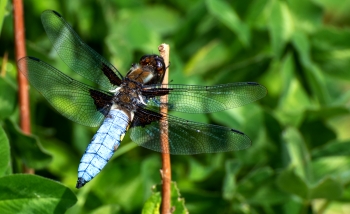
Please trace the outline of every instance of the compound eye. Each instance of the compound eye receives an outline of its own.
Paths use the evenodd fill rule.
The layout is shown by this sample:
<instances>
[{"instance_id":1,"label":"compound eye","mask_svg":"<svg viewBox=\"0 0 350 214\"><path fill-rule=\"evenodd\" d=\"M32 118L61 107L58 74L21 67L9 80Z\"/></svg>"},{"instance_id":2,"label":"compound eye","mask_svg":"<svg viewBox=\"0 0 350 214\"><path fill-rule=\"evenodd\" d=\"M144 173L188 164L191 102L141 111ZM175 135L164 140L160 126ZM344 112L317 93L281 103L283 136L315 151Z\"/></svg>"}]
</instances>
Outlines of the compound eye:
<instances>
[{"instance_id":1,"label":"compound eye","mask_svg":"<svg viewBox=\"0 0 350 214\"><path fill-rule=\"evenodd\" d=\"M163 69L163 64L159 61L157 59L156 63L156 67L158 71L159 70Z\"/></svg>"}]
</instances>

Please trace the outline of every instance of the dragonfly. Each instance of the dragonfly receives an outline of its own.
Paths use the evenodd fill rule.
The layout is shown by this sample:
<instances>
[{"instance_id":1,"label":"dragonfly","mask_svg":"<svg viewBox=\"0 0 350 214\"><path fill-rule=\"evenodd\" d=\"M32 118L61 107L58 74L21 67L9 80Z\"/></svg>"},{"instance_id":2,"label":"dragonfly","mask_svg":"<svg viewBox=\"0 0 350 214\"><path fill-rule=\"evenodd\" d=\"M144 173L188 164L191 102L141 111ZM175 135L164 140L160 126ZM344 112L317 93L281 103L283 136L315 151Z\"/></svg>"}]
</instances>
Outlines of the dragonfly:
<instances>
[{"instance_id":1,"label":"dragonfly","mask_svg":"<svg viewBox=\"0 0 350 214\"><path fill-rule=\"evenodd\" d=\"M17 62L19 70L26 76L29 81L48 101L60 114L73 121L91 127L99 127L83 155L78 168L78 176L76 188L80 188L93 179L105 166L119 146L125 134L129 130L131 140L143 147L159 152L181 155L187 155L203 153L213 153L243 150L251 146L251 141L247 135L235 129L216 125L199 123L176 117L161 111L160 108L166 108L170 111L175 111L189 113L208 113L221 111L245 105L260 99L266 95L267 91L265 87L255 82L240 82L209 86L173 84L162 84L163 78L167 68L162 57L154 54L142 56L138 63L133 64L124 77L111 63L86 44L57 11L47 10L41 14L41 21L48 37L61 59L75 72L98 86L97 88L75 80L52 66L37 58L29 56L22 58ZM168 140L168 145L165 149L161 144L161 138L165 136ZM162 101L163 96L167 96L167 102Z\"/></svg>"}]
</instances>

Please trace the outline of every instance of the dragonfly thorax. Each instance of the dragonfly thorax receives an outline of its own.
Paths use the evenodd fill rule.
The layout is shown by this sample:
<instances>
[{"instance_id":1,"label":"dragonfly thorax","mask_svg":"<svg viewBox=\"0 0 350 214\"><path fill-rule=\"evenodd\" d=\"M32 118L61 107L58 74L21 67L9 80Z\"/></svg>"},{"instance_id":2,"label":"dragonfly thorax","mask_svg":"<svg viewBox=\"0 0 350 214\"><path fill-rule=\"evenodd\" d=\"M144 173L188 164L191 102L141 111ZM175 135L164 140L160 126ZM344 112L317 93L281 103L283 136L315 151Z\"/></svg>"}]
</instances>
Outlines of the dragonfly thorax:
<instances>
[{"instance_id":1,"label":"dragonfly thorax","mask_svg":"<svg viewBox=\"0 0 350 214\"><path fill-rule=\"evenodd\" d=\"M141 94L143 85L156 84L160 84L164 76L165 70L165 64L163 58L157 55L146 55L140 58L139 64L133 64L130 69L125 78L121 82L120 86L111 92L115 93L112 101L113 103L112 108L120 109L126 112L135 112L138 108L138 107L146 105L146 98Z\"/></svg>"},{"instance_id":2,"label":"dragonfly thorax","mask_svg":"<svg viewBox=\"0 0 350 214\"><path fill-rule=\"evenodd\" d=\"M113 107L119 109L123 110L127 112L134 112L137 110L138 106L141 106L145 104L144 98L141 94L142 85L139 83L132 80L128 78L124 78L120 87L115 90L116 92L113 98Z\"/></svg>"}]
</instances>

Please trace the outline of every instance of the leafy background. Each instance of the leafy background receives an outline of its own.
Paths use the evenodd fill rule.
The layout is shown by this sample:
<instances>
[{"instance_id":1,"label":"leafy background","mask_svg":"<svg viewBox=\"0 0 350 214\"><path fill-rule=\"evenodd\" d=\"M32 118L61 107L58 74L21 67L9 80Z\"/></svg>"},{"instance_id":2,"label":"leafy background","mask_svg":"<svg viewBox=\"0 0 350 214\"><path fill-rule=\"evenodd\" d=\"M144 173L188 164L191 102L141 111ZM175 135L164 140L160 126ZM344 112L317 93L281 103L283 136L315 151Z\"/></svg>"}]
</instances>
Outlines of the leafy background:
<instances>
[{"instance_id":1,"label":"leafy background","mask_svg":"<svg viewBox=\"0 0 350 214\"><path fill-rule=\"evenodd\" d=\"M235 1L222 0L164 1L113 0L41 1L28 0L24 2L27 45L27 54L40 58L79 80L84 81L65 66L53 49L41 25L40 13L48 8L60 12L87 44L106 57L123 73L144 54L157 52L157 46L164 42L171 45L171 57L170 78L173 83L207 85L244 81L256 81L267 87L268 95L260 101L243 107L208 115L174 114L194 121L224 125L244 132L252 139L253 145L249 149L237 152L188 156L171 156L173 178L190 213L350 213L350 110L350 0L257 0ZM8 186L0 185L0 209L5 210L14 206L20 197L16 193L26 185L31 187L33 192L42 190L44 197L57 199L64 208L45 210L58 213L68 208L67 213L129 213L152 212L147 209L157 193L153 193L152 186L161 182L159 171L161 163L159 154L135 146L127 136L109 164L93 181L80 190L74 189L79 161L96 129L84 127L69 121L54 111L37 91L31 90L31 118L33 137L24 136L18 129L18 110L16 77L17 73L14 58L13 21L11 1L1 0L0 5L0 61L1 65L0 92L0 177ZM38 176L20 175L22 164L35 168ZM51 206L40 204L34 195L31 200L25 197L30 206ZM45 211L32 208L34 213ZM185 212L178 208L176 212ZM48 187L52 192L46 193Z\"/></svg>"}]
</instances>

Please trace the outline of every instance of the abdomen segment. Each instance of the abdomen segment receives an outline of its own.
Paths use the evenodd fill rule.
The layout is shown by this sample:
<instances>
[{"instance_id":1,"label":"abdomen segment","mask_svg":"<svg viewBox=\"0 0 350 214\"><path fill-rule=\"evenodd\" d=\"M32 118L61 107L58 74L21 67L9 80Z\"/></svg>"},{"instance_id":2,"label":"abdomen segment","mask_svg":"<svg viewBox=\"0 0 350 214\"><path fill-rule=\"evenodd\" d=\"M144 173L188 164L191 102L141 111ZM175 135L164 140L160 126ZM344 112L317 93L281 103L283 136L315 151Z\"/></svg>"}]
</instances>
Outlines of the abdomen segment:
<instances>
[{"instance_id":1,"label":"abdomen segment","mask_svg":"<svg viewBox=\"0 0 350 214\"><path fill-rule=\"evenodd\" d=\"M109 112L104 121L92 139L91 143L88 146L81 160L78 170L78 179L77 183L76 188L80 188L83 186L97 175L107 163L114 153L120 144L128 127L129 121L129 117L121 110L114 109Z\"/></svg>"}]
</instances>

